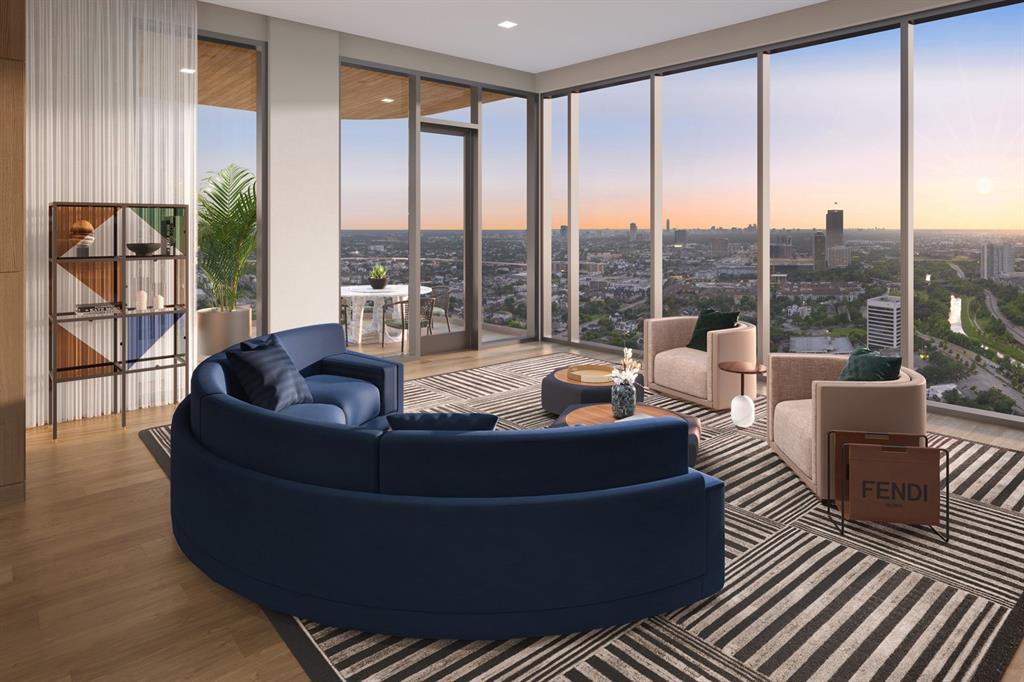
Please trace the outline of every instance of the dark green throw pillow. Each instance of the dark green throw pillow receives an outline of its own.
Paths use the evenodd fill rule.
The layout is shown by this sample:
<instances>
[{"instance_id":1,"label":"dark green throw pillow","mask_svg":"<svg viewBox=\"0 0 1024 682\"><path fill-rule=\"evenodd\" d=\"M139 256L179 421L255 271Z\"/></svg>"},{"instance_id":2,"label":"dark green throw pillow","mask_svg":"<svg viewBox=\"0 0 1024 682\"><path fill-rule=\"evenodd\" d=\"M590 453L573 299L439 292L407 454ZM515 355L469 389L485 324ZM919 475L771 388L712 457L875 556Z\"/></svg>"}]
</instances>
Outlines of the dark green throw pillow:
<instances>
[{"instance_id":1,"label":"dark green throw pillow","mask_svg":"<svg viewBox=\"0 0 1024 682\"><path fill-rule=\"evenodd\" d=\"M877 352L862 347L854 350L848 357L848 361L839 376L840 381L887 381L899 378L902 362L900 357L883 356Z\"/></svg>"},{"instance_id":2,"label":"dark green throw pillow","mask_svg":"<svg viewBox=\"0 0 1024 682\"><path fill-rule=\"evenodd\" d=\"M695 329L687 347L707 352L707 334L711 331L733 328L738 320L739 312L718 312L711 308L700 311Z\"/></svg>"}]
</instances>

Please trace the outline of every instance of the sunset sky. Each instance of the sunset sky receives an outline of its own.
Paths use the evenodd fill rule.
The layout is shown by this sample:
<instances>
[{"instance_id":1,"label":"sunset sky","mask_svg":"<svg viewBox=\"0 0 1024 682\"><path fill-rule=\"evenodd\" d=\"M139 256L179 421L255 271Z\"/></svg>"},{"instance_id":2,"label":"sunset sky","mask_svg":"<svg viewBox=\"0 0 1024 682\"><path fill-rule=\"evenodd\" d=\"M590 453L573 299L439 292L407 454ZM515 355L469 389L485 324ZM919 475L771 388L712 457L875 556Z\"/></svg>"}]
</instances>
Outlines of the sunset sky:
<instances>
[{"instance_id":1,"label":"sunset sky","mask_svg":"<svg viewBox=\"0 0 1024 682\"><path fill-rule=\"evenodd\" d=\"M918 229L1024 229L1024 5L1015 5L918 25L915 29L915 224ZM835 204L844 209L846 227L899 227L899 33L889 31L776 54L771 56L771 226L820 229L826 210ZM754 60L746 61L665 77L663 102L664 213L676 228L745 225L755 221L756 179L756 76ZM581 94L580 123L581 224L585 228L627 228L631 220L644 229L648 220L649 124L647 83L638 82ZM404 229L407 222L406 119L342 122L342 229ZM485 229L525 228L526 178L525 101L511 99L487 104L483 115L483 210ZM251 167L255 164L255 115L200 106L198 155L200 176L231 161ZM461 227L461 188L456 178L459 149L452 141L423 141L422 190L425 228ZM565 221L565 99L554 101L552 219L555 228Z\"/></svg>"}]
</instances>

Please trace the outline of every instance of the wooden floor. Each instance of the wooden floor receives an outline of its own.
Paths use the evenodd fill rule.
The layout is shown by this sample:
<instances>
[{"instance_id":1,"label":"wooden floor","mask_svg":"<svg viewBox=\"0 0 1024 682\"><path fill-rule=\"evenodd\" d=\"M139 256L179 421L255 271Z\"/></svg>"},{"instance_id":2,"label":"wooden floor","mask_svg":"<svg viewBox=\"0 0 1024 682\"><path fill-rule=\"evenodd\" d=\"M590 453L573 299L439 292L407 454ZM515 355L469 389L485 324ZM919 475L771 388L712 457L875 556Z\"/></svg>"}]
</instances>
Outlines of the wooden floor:
<instances>
[{"instance_id":1,"label":"wooden floor","mask_svg":"<svg viewBox=\"0 0 1024 682\"><path fill-rule=\"evenodd\" d=\"M113 416L62 425L60 441L53 442L46 427L29 431L28 482L24 497L8 492L0 496L0 680L305 680L305 675L258 606L214 584L177 551L169 526L169 488L167 479L136 435L140 429L169 423L172 409L167 407L129 413L129 427L123 431ZM408 362L405 376L412 378L566 350L563 346L533 343L508 345L482 351L465 351ZM1024 680L1024 656L1020 650L1004 680ZM944 421L944 431L957 427Z\"/></svg>"}]
</instances>

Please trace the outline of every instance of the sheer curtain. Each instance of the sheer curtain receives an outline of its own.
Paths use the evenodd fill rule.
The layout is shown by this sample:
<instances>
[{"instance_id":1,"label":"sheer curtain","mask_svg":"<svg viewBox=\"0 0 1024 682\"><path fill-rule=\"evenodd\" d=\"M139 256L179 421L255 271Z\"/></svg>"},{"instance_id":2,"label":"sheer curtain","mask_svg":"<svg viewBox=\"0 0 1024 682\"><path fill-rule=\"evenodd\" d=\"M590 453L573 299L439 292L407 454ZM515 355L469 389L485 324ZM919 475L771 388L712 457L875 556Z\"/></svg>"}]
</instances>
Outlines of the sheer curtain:
<instances>
[{"instance_id":1,"label":"sheer curtain","mask_svg":"<svg viewBox=\"0 0 1024 682\"><path fill-rule=\"evenodd\" d=\"M196 76L181 69L196 69L197 16L195 0L27 0L27 198L26 207L27 239L27 426L37 426L48 422L49 323L48 205L55 201L189 204L189 273L194 283L195 228L194 223ZM113 407L112 381L107 378L61 384L58 411L61 421L110 413ZM173 399L170 370L129 375L127 397L129 409L170 403ZM77 276L57 266L57 294L66 301L82 301L97 297ZM76 323L63 326L77 341L108 356L110 343L104 329L82 330L91 323ZM154 344L147 356L171 351L167 335ZM147 276L155 289L161 285L168 271L157 268ZM188 319L189 337L194 339L192 319ZM102 240L97 224L97 245ZM187 295L194 300L193 286Z\"/></svg>"}]
</instances>

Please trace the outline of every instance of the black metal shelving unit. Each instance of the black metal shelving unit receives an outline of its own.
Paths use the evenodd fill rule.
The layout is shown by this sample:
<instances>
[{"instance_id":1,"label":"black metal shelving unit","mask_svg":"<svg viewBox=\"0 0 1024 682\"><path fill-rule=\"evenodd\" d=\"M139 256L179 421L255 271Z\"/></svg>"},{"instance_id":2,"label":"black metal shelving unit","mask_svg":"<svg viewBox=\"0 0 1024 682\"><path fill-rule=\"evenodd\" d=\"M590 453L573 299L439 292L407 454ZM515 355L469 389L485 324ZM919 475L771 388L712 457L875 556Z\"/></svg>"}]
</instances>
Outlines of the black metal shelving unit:
<instances>
[{"instance_id":1,"label":"black metal shelving unit","mask_svg":"<svg viewBox=\"0 0 1024 682\"><path fill-rule=\"evenodd\" d=\"M189 393L188 358L190 341L188 331L188 293L191 289L187 261L188 231L188 206L181 204L53 202L49 207L50 239L49 244L49 414L54 440L58 435L59 413L58 391L61 384L100 378L111 378L111 413L120 412L122 427L127 423L127 383L129 375L172 369L174 401L180 397L179 370L184 368L184 394ZM109 264L115 300L109 301L113 309L100 312L79 312L71 310L59 310L56 287L58 268L64 263L96 263ZM113 254L64 256L58 254L58 240L62 239L58 223L58 212L76 212L111 211ZM163 248L174 252L140 256L128 253L127 230L124 221L125 212L134 209L167 211L180 218L180 231L168 249L165 240ZM60 366L58 327L70 323L94 324L107 323L111 324L110 343L106 361ZM137 310L129 304L129 281L135 264L174 261L171 272L173 302L162 307ZM144 358L129 358L128 333L129 319L173 315L171 323L173 341L171 354ZM135 367L139 363L155 363L144 367ZM180 339L177 324L183 324Z\"/></svg>"}]
</instances>

